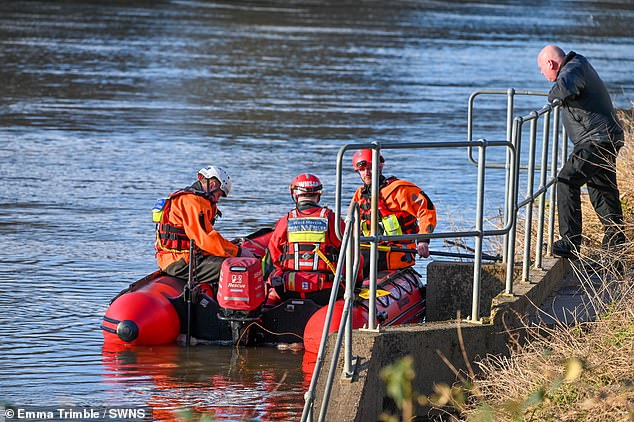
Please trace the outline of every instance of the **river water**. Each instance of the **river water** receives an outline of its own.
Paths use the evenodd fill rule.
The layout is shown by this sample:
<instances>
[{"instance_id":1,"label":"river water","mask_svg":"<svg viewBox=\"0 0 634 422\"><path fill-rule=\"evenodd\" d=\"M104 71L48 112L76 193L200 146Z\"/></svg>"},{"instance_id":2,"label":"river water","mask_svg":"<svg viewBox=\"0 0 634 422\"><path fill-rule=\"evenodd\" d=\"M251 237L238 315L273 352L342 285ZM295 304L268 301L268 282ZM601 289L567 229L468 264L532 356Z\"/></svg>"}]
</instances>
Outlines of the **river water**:
<instances>
[{"instance_id":1,"label":"river water","mask_svg":"<svg viewBox=\"0 0 634 422\"><path fill-rule=\"evenodd\" d=\"M629 107L634 99L634 4L629 1L591 1L491 2L384 1L371 2L271 1L233 2L177 1L6 1L0 2L0 280L0 403L22 406L129 406L151 410L154 419L170 419L174 409L190 408L223 420L294 420L300 415L307 379L302 354L268 348L241 350L208 346L186 349L176 346L119 352L103 350L100 322L111 298L128 284L154 270L150 209L157 198L191 183L197 170L208 163L224 166L234 178L234 190L222 207L224 215L217 228L230 239L269 226L291 206L287 185L298 172L316 173L327 187L322 201L333 205L337 148L354 142L465 141L467 100L472 91L485 88L547 90L550 85L540 74L534 59L541 46L553 42L586 55L599 71L619 107ZM462 149L426 150L386 151L386 171L418 183L434 201L439 211L439 230L473 227L475 172ZM504 99L483 103L475 136L504 140ZM494 215L501 204L501 175L491 174L487 180L487 215ZM358 183L345 156L344 193L349 196ZM541 107L543 99L525 98L519 106L527 111Z\"/></svg>"}]
</instances>

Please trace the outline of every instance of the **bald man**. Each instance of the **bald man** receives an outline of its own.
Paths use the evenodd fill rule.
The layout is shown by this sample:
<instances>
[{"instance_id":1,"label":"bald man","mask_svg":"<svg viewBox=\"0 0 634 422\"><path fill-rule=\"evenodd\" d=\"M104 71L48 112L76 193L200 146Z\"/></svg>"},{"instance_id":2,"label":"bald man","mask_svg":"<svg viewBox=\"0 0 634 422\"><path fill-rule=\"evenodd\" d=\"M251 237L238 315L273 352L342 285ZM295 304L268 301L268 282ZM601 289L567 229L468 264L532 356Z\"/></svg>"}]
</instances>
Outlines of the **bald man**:
<instances>
[{"instance_id":1,"label":"bald man","mask_svg":"<svg viewBox=\"0 0 634 422\"><path fill-rule=\"evenodd\" d=\"M574 148L560 172L557 181L557 198L559 229L562 238L553 244L553 254L565 257L574 257L579 250L581 244L582 224L580 189L586 183L592 205L604 227L603 247L609 249L625 243L623 231L623 218L616 176L616 157L623 144L624 135L623 130L616 117L612 102L604 84L586 58L572 51L567 54L558 46L548 45L541 50L537 58L537 64L545 78L554 83L549 93L548 101L561 100L563 109L563 121L568 135L574 144Z\"/></svg>"}]
</instances>

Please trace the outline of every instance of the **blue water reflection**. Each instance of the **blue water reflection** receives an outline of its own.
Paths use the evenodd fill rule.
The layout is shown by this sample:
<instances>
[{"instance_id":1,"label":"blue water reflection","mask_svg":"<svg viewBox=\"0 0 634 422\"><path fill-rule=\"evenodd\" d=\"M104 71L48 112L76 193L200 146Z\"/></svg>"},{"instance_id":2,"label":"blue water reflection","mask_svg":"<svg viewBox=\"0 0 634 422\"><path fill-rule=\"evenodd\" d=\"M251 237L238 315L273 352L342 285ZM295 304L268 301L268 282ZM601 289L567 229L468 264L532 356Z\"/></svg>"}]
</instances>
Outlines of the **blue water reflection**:
<instances>
[{"instance_id":1,"label":"blue water reflection","mask_svg":"<svg viewBox=\"0 0 634 422\"><path fill-rule=\"evenodd\" d=\"M231 350L199 345L188 352L178 347L141 351L103 352L99 324L111 298L130 283L154 270L151 208L156 199L190 183L197 169L210 163L224 165L235 180L233 194L222 206L224 216L218 227L229 239L269 226L291 206L287 184L299 172L312 171L325 183L324 202L334 204L335 159L340 146L353 142L465 141L468 94L482 88L547 90L549 86L536 67L535 56L542 46L553 41L590 57L621 108L632 105L634 54L633 46L634 6L627 2L596 3L559 0L528 5L523 2L379 2L342 5L337 2L214 2L192 1L139 2L13 1L0 3L0 250L0 354L0 400L19 405L80 404L84 405L131 404L166 410L188 405L226 420L274 420L298 418L306 383L303 356L262 349L244 351L236 358ZM475 214L475 169L468 164L465 150L386 151L386 171L420 184L439 208L439 229L472 228ZM505 139L505 100L480 101L475 138ZM487 216L494 217L501 206L503 175L493 172L487 177ZM345 158L344 191L349 198L359 182ZM520 112L542 107L543 98L517 101ZM503 152L490 151L491 158L503 158Z\"/></svg>"}]
</instances>

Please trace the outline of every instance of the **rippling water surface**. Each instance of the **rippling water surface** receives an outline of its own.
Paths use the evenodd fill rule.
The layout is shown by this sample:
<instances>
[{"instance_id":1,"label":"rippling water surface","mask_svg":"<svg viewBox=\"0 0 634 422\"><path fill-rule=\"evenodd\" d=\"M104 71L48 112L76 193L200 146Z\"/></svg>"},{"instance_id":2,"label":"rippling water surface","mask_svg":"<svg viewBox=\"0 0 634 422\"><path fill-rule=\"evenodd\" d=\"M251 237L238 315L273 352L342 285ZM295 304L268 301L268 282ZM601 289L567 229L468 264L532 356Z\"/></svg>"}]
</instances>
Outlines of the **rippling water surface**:
<instances>
[{"instance_id":1,"label":"rippling water surface","mask_svg":"<svg viewBox=\"0 0 634 422\"><path fill-rule=\"evenodd\" d=\"M0 401L18 405L128 405L152 407L155 419L168 418L170 408L191 407L227 420L282 420L299 418L308 367L302 355L263 348L237 351L201 345L188 351L178 346L124 352L103 350L99 325L109 300L129 283L154 270L150 209L155 199L190 183L197 169L209 163L225 166L234 179L234 191L225 203L219 228L229 239L272 224L291 204L286 185L298 172L315 172L326 184L325 202L333 203L337 148L355 142L461 141L466 138L467 98L472 91L483 88L548 90L534 61L541 46L554 41L589 57L608 86L618 106L629 107L634 98L633 6L631 2L541 1L530 7L523 2L347 2L240 2L164 1L159 2L9 1L0 4L0 277ZM441 229L471 226L474 214L475 173L462 150L386 151L386 171L419 183L438 206ZM504 140L504 100L482 101L475 136ZM487 208L490 215L500 206L501 174L488 175ZM349 196L358 182L345 157L344 190ZM523 98L517 105L527 111L541 107L544 100Z\"/></svg>"}]
</instances>

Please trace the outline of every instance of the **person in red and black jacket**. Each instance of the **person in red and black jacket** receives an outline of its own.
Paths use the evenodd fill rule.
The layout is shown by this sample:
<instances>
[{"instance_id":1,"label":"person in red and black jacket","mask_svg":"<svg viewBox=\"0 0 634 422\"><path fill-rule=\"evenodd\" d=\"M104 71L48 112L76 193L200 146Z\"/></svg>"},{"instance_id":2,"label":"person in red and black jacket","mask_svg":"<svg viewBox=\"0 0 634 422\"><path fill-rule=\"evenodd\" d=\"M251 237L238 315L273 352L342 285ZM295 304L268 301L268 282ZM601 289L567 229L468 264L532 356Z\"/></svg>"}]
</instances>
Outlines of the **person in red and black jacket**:
<instances>
[{"instance_id":1,"label":"person in red and black jacket","mask_svg":"<svg viewBox=\"0 0 634 422\"><path fill-rule=\"evenodd\" d=\"M321 305L328 304L342 242L335 234L335 212L319 205L322 189L322 184L318 177L312 174L300 174L291 181L289 189L296 206L286 215L279 219L268 245L269 255L274 267L270 280L272 285L282 300L293 298L303 298L310 299ZM341 232L344 230L344 223L340 219ZM340 288L338 293L342 295L344 289Z\"/></svg>"}]
</instances>

